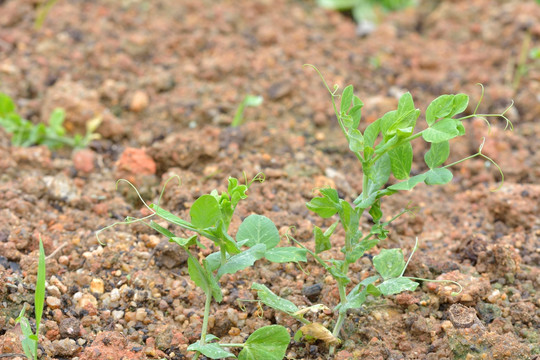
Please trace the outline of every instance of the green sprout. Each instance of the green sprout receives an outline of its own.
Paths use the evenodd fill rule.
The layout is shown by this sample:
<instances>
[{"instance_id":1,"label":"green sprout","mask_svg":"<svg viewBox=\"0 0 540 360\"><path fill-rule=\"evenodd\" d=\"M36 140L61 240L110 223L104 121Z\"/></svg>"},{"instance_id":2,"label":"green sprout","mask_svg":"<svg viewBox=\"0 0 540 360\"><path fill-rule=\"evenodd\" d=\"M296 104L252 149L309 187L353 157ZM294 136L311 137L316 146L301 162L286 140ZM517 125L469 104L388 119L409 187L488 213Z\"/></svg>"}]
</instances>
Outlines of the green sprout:
<instances>
[{"instance_id":1,"label":"green sprout","mask_svg":"<svg viewBox=\"0 0 540 360\"><path fill-rule=\"evenodd\" d=\"M237 108L235 115L231 124L231 127L237 127L244 123L244 119L243 114L246 107L255 107L260 106L263 102L263 97L261 96L250 95L246 95L242 101Z\"/></svg>"},{"instance_id":2,"label":"green sprout","mask_svg":"<svg viewBox=\"0 0 540 360\"><path fill-rule=\"evenodd\" d=\"M57 108L51 113L48 124L40 123L35 125L30 121L21 117L16 111L16 107L12 99L6 94L0 93L0 124L8 133L12 134L11 141L13 145L25 147L36 145L45 145L52 149L58 149L64 146L68 146L74 148L83 148L89 145L92 140L99 138L99 135L94 133L101 123L101 118L97 117L88 122L86 128L86 135L77 134L73 137L66 136L66 130L63 125L65 117L65 113L63 109Z\"/></svg>"},{"instance_id":3,"label":"green sprout","mask_svg":"<svg viewBox=\"0 0 540 360\"><path fill-rule=\"evenodd\" d=\"M46 262L42 240L40 237L39 246L39 256L37 277L36 284L34 305L35 317L35 333L33 332L28 319L25 315L26 305L24 306L16 320L17 323L20 323L23 335L21 342L26 357L30 360L37 360L38 356L37 352L38 346L38 342L39 330L43 312L45 295Z\"/></svg>"}]
</instances>

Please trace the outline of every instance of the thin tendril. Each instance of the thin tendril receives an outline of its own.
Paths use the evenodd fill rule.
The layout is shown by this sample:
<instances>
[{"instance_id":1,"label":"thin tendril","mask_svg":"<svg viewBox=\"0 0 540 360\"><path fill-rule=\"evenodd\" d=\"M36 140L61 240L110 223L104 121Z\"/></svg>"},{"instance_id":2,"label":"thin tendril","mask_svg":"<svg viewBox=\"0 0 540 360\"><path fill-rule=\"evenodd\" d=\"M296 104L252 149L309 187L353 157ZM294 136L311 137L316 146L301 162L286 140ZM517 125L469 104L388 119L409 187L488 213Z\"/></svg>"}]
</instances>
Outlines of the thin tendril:
<instances>
[{"instance_id":1,"label":"thin tendril","mask_svg":"<svg viewBox=\"0 0 540 360\"><path fill-rule=\"evenodd\" d=\"M402 277L409 264L409 263L412 258L412 257L417 249L418 245L418 237L416 237L415 242L415 246L414 246L412 251L402 271L400 275L400 277Z\"/></svg>"},{"instance_id":2,"label":"thin tendril","mask_svg":"<svg viewBox=\"0 0 540 360\"><path fill-rule=\"evenodd\" d=\"M140 193L136 187L129 181L125 179L119 179L116 183L116 189L118 189L118 186L121 181L125 182L134 189L144 206L152 213L148 215L140 218L126 217L126 219L122 221L118 221L99 230L95 233L98 243L103 246L108 245L100 240L99 234L104 231L117 225L126 225L138 222L143 222L148 219L152 218L154 216L158 213L150 207L143 199ZM173 175L166 181L160 193L156 207L159 208L160 203L167 185L173 178L178 178L179 184L181 183L179 175Z\"/></svg>"}]
</instances>

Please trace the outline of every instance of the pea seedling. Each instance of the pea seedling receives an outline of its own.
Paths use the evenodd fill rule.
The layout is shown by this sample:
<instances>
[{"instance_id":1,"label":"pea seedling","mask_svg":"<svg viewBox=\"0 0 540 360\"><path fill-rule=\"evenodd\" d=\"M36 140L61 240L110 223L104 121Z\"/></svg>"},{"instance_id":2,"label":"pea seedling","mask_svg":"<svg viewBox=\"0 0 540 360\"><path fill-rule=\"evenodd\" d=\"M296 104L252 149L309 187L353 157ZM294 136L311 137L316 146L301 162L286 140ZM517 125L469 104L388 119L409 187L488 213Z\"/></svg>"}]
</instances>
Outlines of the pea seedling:
<instances>
[{"instance_id":1,"label":"pea seedling","mask_svg":"<svg viewBox=\"0 0 540 360\"><path fill-rule=\"evenodd\" d=\"M194 360L201 354L212 359L235 357L227 348L236 347L242 348L238 356L240 360L257 359L280 360L284 357L290 338L287 329L279 325L266 326L257 330L242 344L224 344L216 342L217 337L208 333L208 321L212 299L220 303L223 298L219 280L225 274L233 274L252 265L258 260L264 258L272 262L291 262L306 261L306 250L296 247L276 247L280 241L280 235L274 223L267 217L253 214L244 219L237 232L235 239L228 234L229 226L238 203L247 197L246 192L254 181L264 181L263 175L258 175L249 182L245 180L245 185L241 185L236 178L229 178L227 190L219 194L217 190L198 198L190 207L190 221L184 220L161 208L159 204L146 205L135 187L128 182L135 190L147 208L151 211L151 215L141 218L128 218L122 223L127 224L141 221L180 246L188 255L187 265L190 278L205 293L205 307L200 339L189 346L188 350L195 352ZM186 238L177 236L169 230L153 221L147 221L155 215L194 234ZM204 245L199 241L199 237L210 239L219 250L211 254L199 261L197 255L192 253L190 248L205 249Z\"/></svg>"},{"instance_id":2,"label":"pea seedling","mask_svg":"<svg viewBox=\"0 0 540 360\"><path fill-rule=\"evenodd\" d=\"M63 124L65 117L65 113L63 109L58 108L54 110L50 116L48 126L42 123L35 125L30 121L21 117L17 112L15 104L7 94L0 93L0 124L7 132L12 134L11 140L13 145L26 147L36 145L45 145L52 149L57 149L63 146L68 146L74 148L84 148L93 140L99 138L99 135L94 133L101 123L101 118L97 117L88 122L85 136L77 134L73 137L67 136Z\"/></svg>"},{"instance_id":3,"label":"pea seedling","mask_svg":"<svg viewBox=\"0 0 540 360\"><path fill-rule=\"evenodd\" d=\"M373 265L378 274L365 279L347 293L347 286L351 281L348 268L368 251L387 237L389 224L408 210L403 211L388 221L382 222L381 199L401 191L411 190L420 183L431 185L441 185L449 183L453 176L449 168L463 161L479 156L494 164L504 177L500 168L493 160L482 153L482 145L477 153L447 165L443 165L449 156L450 150L449 140L465 134L464 120L474 117L484 118L497 116L507 120L507 127L512 125L504 114L477 114L479 103L472 115L456 117L468 107L469 98L466 94L443 95L434 100L427 108L425 116L428 128L414 133L420 110L415 108L411 94L406 92L399 100L398 109L389 112L368 126L363 133L358 129L361 119L362 101L354 94L352 85L347 86L341 94L340 108L336 104L338 85L331 90L318 70L310 65L318 72L331 96L332 103L338 122L351 150L362 165L363 173L362 193L351 203L339 197L337 190L329 188L319 189L320 194L307 203L307 208L325 219L338 214L338 218L326 231L314 226L315 251L310 251L292 237L289 238L309 253L336 281L341 302L333 309L339 314L332 333L320 324L311 323L298 314L299 309L289 301L280 298L263 285L253 283L252 288L257 290L260 301L269 306L293 316L304 324L295 337L300 338L302 334L324 340L330 347L330 354L334 353L336 345L340 344L339 335L349 309L360 308L365 302L368 295L376 296L397 294L404 291L414 291L419 284L412 280L428 280L403 276L410 259L406 263L401 249L382 250L373 259ZM412 141L421 138L431 145L424 158L428 171L411 177L413 154ZM331 236L340 223L345 232L345 245L341 250L343 256L338 259L323 260L319 254L332 248ZM375 223L367 234L360 232L360 219L367 210ZM389 186L385 186L392 174L399 182Z\"/></svg>"},{"instance_id":4,"label":"pea seedling","mask_svg":"<svg viewBox=\"0 0 540 360\"><path fill-rule=\"evenodd\" d=\"M45 256L43 245L40 238L39 247L39 253L38 268L36 284L34 305L35 317L35 333L33 332L28 319L25 315L26 306L24 306L16 320L17 323L20 323L22 332L21 343L26 357L30 360L37 360L38 356L37 352L38 346L38 342L39 330L43 312L44 305L46 269Z\"/></svg>"}]
</instances>

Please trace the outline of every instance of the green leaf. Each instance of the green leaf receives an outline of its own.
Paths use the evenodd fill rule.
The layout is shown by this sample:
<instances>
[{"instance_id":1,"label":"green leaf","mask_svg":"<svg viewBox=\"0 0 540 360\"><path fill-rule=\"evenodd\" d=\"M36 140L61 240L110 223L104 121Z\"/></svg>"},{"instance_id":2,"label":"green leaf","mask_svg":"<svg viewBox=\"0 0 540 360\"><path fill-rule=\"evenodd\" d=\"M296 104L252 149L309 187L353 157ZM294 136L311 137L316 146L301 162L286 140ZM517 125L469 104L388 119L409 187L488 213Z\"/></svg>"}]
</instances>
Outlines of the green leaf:
<instances>
[{"instance_id":1,"label":"green leaf","mask_svg":"<svg viewBox=\"0 0 540 360\"><path fill-rule=\"evenodd\" d=\"M349 112L350 115L352 119L352 124L351 128L356 129L357 129L360 123L361 119L361 109L363 108L363 104L355 95L354 100L354 105ZM358 99L359 103L355 100Z\"/></svg>"},{"instance_id":2,"label":"green leaf","mask_svg":"<svg viewBox=\"0 0 540 360\"><path fill-rule=\"evenodd\" d=\"M464 94L456 94L454 97L453 102L453 106L452 110L448 116L452 117L453 116L462 112L465 111L468 105L469 99L468 95Z\"/></svg>"},{"instance_id":3,"label":"green leaf","mask_svg":"<svg viewBox=\"0 0 540 360\"><path fill-rule=\"evenodd\" d=\"M195 260L191 257L189 257L187 262L188 264L188 273L191 279L196 285L202 289L206 296L210 296L211 288L209 282L208 275L203 267Z\"/></svg>"},{"instance_id":4,"label":"green leaf","mask_svg":"<svg viewBox=\"0 0 540 360\"><path fill-rule=\"evenodd\" d=\"M176 237L172 237L171 236L170 241L175 243L185 248L187 248L191 246L196 244L196 241L198 237L198 235L192 235L192 236L188 238Z\"/></svg>"},{"instance_id":5,"label":"green leaf","mask_svg":"<svg viewBox=\"0 0 540 360\"><path fill-rule=\"evenodd\" d=\"M240 226L237 233L236 238L238 242L246 241L243 245L250 247L257 244L264 244L267 249L273 249L280 241L280 235L274 223L268 218L262 215L252 214L245 219Z\"/></svg>"},{"instance_id":6,"label":"green leaf","mask_svg":"<svg viewBox=\"0 0 540 360\"><path fill-rule=\"evenodd\" d=\"M221 265L221 251L217 251L213 253L212 253L206 257L206 259L208 266L208 270L212 272L218 269Z\"/></svg>"},{"instance_id":7,"label":"green leaf","mask_svg":"<svg viewBox=\"0 0 540 360\"><path fill-rule=\"evenodd\" d=\"M349 147L351 151L356 153L362 151L364 148L364 139L361 133L358 129L351 129L348 134L349 136Z\"/></svg>"},{"instance_id":8,"label":"green leaf","mask_svg":"<svg viewBox=\"0 0 540 360\"><path fill-rule=\"evenodd\" d=\"M340 200L340 204L342 209L340 213L340 218L343 226L346 232L353 231L357 231L359 227L359 220L360 216L355 210L348 202L344 200Z\"/></svg>"},{"instance_id":9,"label":"green leaf","mask_svg":"<svg viewBox=\"0 0 540 360\"><path fill-rule=\"evenodd\" d=\"M204 345L200 345L200 340L188 346L187 351L197 351L209 358L214 359L220 359L232 357L235 358L237 357L235 355L221 348L221 346L217 343L207 343Z\"/></svg>"},{"instance_id":10,"label":"green leaf","mask_svg":"<svg viewBox=\"0 0 540 360\"><path fill-rule=\"evenodd\" d=\"M323 218L328 218L336 214L339 209L338 205L333 201L326 197L314 197L310 202L306 203L307 208L312 211L316 213Z\"/></svg>"},{"instance_id":11,"label":"green leaf","mask_svg":"<svg viewBox=\"0 0 540 360\"><path fill-rule=\"evenodd\" d=\"M237 178L229 177L228 182L228 192L230 196L231 200L230 199L233 210L237 205L240 200L245 199L248 197L246 193L248 189L249 188L245 185L240 185L239 186Z\"/></svg>"},{"instance_id":12,"label":"green leaf","mask_svg":"<svg viewBox=\"0 0 540 360\"><path fill-rule=\"evenodd\" d=\"M39 334L39 329L41 321L44 306L45 294L46 265L45 253L42 241L40 238L39 247L39 251L38 270L36 283L35 298L35 305L36 327L36 334Z\"/></svg>"},{"instance_id":13,"label":"green leaf","mask_svg":"<svg viewBox=\"0 0 540 360\"><path fill-rule=\"evenodd\" d=\"M344 114L348 113L348 111L351 105L353 97L353 94L354 90L352 85L348 85L343 91L341 99L340 110L342 114Z\"/></svg>"},{"instance_id":14,"label":"green leaf","mask_svg":"<svg viewBox=\"0 0 540 360\"><path fill-rule=\"evenodd\" d=\"M13 113L16 111L16 107L12 99L7 95L3 93L0 93L0 117L4 117L11 113Z\"/></svg>"},{"instance_id":15,"label":"green leaf","mask_svg":"<svg viewBox=\"0 0 540 360\"><path fill-rule=\"evenodd\" d=\"M56 108L51 114L49 118L49 126L53 131L54 129L55 134L61 136L65 134L65 130L63 126L63 124L65 116L65 112L64 110L60 108Z\"/></svg>"},{"instance_id":16,"label":"green leaf","mask_svg":"<svg viewBox=\"0 0 540 360\"><path fill-rule=\"evenodd\" d=\"M454 95L441 95L430 103L430 104L426 110L426 121L429 126L432 126L438 119L446 117L449 115L453 107L453 103Z\"/></svg>"},{"instance_id":17,"label":"green leaf","mask_svg":"<svg viewBox=\"0 0 540 360\"><path fill-rule=\"evenodd\" d=\"M391 126L396 122L397 114L397 110L393 110L386 113L379 119L380 121L380 130L382 133L385 140L388 136L388 132Z\"/></svg>"},{"instance_id":18,"label":"green leaf","mask_svg":"<svg viewBox=\"0 0 540 360\"><path fill-rule=\"evenodd\" d=\"M388 187L387 189L392 190L412 190L417 184L422 183L425 179L427 175L424 173L425 174L421 174L411 177L404 181L395 184Z\"/></svg>"},{"instance_id":19,"label":"green leaf","mask_svg":"<svg viewBox=\"0 0 540 360\"><path fill-rule=\"evenodd\" d=\"M378 135L380 131L380 127L381 119L379 119L367 126L366 130L364 132L364 141L365 145L370 147L373 148Z\"/></svg>"},{"instance_id":20,"label":"green leaf","mask_svg":"<svg viewBox=\"0 0 540 360\"><path fill-rule=\"evenodd\" d=\"M372 276L365 279L354 287L346 296L347 300L346 304L336 306L336 310L342 313L350 309L356 309L361 307L365 302L367 295L367 287L374 282L380 277L376 276Z\"/></svg>"},{"instance_id":21,"label":"green leaf","mask_svg":"<svg viewBox=\"0 0 540 360\"><path fill-rule=\"evenodd\" d=\"M369 211L369 213L372 217L374 222L379 222L379 221L382 217L383 214L381 208L381 202L379 198L376 202L374 202Z\"/></svg>"},{"instance_id":22,"label":"green leaf","mask_svg":"<svg viewBox=\"0 0 540 360\"><path fill-rule=\"evenodd\" d=\"M199 229L205 229L214 226L221 217L221 213L220 208L218 202L214 196L206 194L200 197L194 202L190 210L191 221L194 226Z\"/></svg>"},{"instance_id":23,"label":"green leaf","mask_svg":"<svg viewBox=\"0 0 540 360\"><path fill-rule=\"evenodd\" d=\"M356 262L357 260L363 256L365 252L369 250L375 246L379 243L379 239L370 239L368 240L364 240L357 244L353 247L352 251L346 253L346 259L347 263L351 264Z\"/></svg>"},{"instance_id":24,"label":"green leaf","mask_svg":"<svg viewBox=\"0 0 540 360\"><path fill-rule=\"evenodd\" d=\"M422 132L422 136L426 142L437 143L449 140L458 136L463 133L461 121L455 119L449 118L444 118Z\"/></svg>"},{"instance_id":25,"label":"green leaf","mask_svg":"<svg viewBox=\"0 0 540 360\"><path fill-rule=\"evenodd\" d=\"M216 302L221 302L223 298L223 295L221 289L217 280L210 269L210 265L206 259L203 259L203 265L206 275L207 273L208 284L212 295Z\"/></svg>"},{"instance_id":26,"label":"green leaf","mask_svg":"<svg viewBox=\"0 0 540 360\"><path fill-rule=\"evenodd\" d=\"M269 261L277 263L307 261L306 257L307 253L306 249L294 247L276 247L272 249L267 251L264 256Z\"/></svg>"},{"instance_id":27,"label":"green leaf","mask_svg":"<svg viewBox=\"0 0 540 360\"><path fill-rule=\"evenodd\" d=\"M269 288L262 284L253 283L251 287L252 289L257 290L258 299L266 305L274 309L279 310L288 314L292 314L300 310L295 304L288 300L280 297L273 293Z\"/></svg>"},{"instance_id":28,"label":"green leaf","mask_svg":"<svg viewBox=\"0 0 540 360\"><path fill-rule=\"evenodd\" d=\"M331 236L326 236L320 228L314 225L315 252L317 254L330 249L331 248L330 237Z\"/></svg>"},{"instance_id":29,"label":"green leaf","mask_svg":"<svg viewBox=\"0 0 540 360\"><path fill-rule=\"evenodd\" d=\"M370 173L368 179L368 188L362 191L367 191L368 196L379 189L386 184L390 176L391 170L391 162L390 158L388 154L381 155L381 157L369 171Z\"/></svg>"},{"instance_id":30,"label":"green leaf","mask_svg":"<svg viewBox=\"0 0 540 360\"><path fill-rule=\"evenodd\" d=\"M434 168L436 169L432 169L426 173L426 177L425 182L428 185L443 185L448 183L452 180L453 176L451 171L446 168Z\"/></svg>"},{"instance_id":31,"label":"green leaf","mask_svg":"<svg viewBox=\"0 0 540 360\"><path fill-rule=\"evenodd\" d=\"M435 168L441 165L448 159L450 151L449 141L443 141L436 143L432 143L429 151L425 154L424 158L425 162L428 166L431 169Z\"/></svg>"},{"instance_id":32,"label":"green leaf","mask_svg":"<svg viewBox=\"0 0 540 360\"><path fill-rule=\"evenodd\" d=\"M285 356L286 351L290 341L290 337L289 333L285 327L278 325L270 325L258 329L250 335L238 356L238 360L259 360L263 359L268 360L282 360Z\"/></svg>"},{"instance_id":33,"label":"green leaf","mask_svg":"<svg viewBox=\"0 0 540 360\"><path fill-rule=\"evenodd\" d=\"M227 232L227 228L223 220L219 220L215 228L209 229L209 233L213 234L217 238L211 240L215 241L220 247L224 247L227 253L232 254L237 254L241 252L241 251L236 242Z\"/></svg>"},{"instance_id":34,"label":"green leaf","mask_svg":"<svg viewBox=\"0 0 540 360\"><path fill-rule=\"evenodd\" d=\"M165 220L181 227L185 228L189 230L197 230L195 226L192 224L167 211L162 208L158 207L156 204L152 204L151 203L150 208L155 211L157 215Z\"/></svg>"},{"instance_id":35,"label":"green leaf","mask_svg":"<svg viewBox=\"0 0 540 360\"><path fill-rule=\"evenodd\" d=\"M419 284L405 277L399 277L397 278L392 278L384 281L384 282L377 286L381 293L386 296L400 293L404 291L413 291L417 288Z\"/></svg>"},{"instance_id":36,"label":"green leaf","mask_svg":"<svg viewBox=\"0 0 540 360\"><path fill-rule=\"evenodd\" d=\"M405 263L403 255L402 250L398 248L393 249L383 249L378 255L374 256L373 260L373 264L378 273L382 276L384 280L395 278L400 276L405 266Z\"/></svg>"},{"instance_id":37,"label":"green leaf","mask_svg":"<svg viewBox=\"0 0 540 360\"><path fill-rule=\"evenodd\" d=\"M171 238L175 236L175 234L155 222L156 221L151 220L148 224L148 226L170 239Z\"/></svg>"},{"instance_id":38,"label":"green leaf","mask_svg":"<svg viewBox=\"0 0 540 360\"><path fill-rule=\"evenodd\" d=\"M392 172L396 178L401 180L409 178L410 173L412 164L413 156L413 149L411 143L406 143L389 151L388 154L390 158Z\"/></svg>"},{"instance_id":39,"label":"green leaf","mask_svg":"<svg viewBox=\"0 0 540 360\"><path fill-rule=\"evenodd\" d=\"M248 267L253 265L255 261L265 256L266 248L265 244L258 243L251 247L251 248L240 253L232 256L228 259L225 264L220 267L218 271L218 278L227 273L233 274Z\"/></svg>"},{"instance_id":40,"label":"green leaf","mask_svg":"<svg viewBox=\"0 0 540 360\"><path fill-rule=\"evenodd\" d=\"M320 188L319 191L323 196L324 197L332 201L335 205L339 204L339 196L337 190L332 188L327 187L325 188Z\"/></svg>"}]
</instances>

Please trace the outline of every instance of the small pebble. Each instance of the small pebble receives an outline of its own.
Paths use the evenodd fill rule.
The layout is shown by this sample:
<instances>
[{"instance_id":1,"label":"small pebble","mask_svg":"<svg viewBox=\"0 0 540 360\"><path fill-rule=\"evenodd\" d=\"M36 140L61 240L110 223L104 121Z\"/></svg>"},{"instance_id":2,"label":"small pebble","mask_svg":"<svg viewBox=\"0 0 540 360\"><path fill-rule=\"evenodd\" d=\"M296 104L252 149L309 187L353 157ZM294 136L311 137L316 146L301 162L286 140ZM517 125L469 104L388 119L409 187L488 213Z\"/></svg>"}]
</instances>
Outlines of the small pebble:
<instances>
[{"instance_id":1,"label":"small pebble","mask_svg":"<svg viewBox=\"0 0 540 360\"><path fill-rule=\"evenodd\" d=\"M104 284L103 280L96 278L92 279L92 280L90 284L90 288L91 292L99 294L103 294L104 292Z\"/></svg>"},{"instance_id":2,"label":"small pebble","mask_svg":"<svg viewBox=\"0 0 540 360\"><path fill-rule=\"evenodd\" d=\"M135 317L137 321L141 321L145 320L145 319L147 315L146 310L143 308L139 308L136 310L136 314Z\"/></svg>"},{"instance_id":3,"label":"small pebble","mask_svg":"<svg viewBox=\"0 0 540 360\"><path fill-rule=\"evenodd\" d=\"M120 290L119 292L118 288L115 288L111 291L110 296L111 301L115 302L119 300L120 300Z\"/></svg>"},{"instance_id":4,"label":"small pebble","mask_svg":"<svg viewBox=\"0 0 540 360\"><path fill-rule=\"evenodd\" d=\"M139 112L147 108L149 104L149 98L147 94L143 91L141 90L137 90L133 95L133 96L130 103L130 110L134 112Z\"/></svg>"},{"instance_id":5,"label":"small pebble","mask_svg":"<svg viewBox=\"0 0 540 360\"><path fill-rule=\"evenodd\" d=\"M49 308L52 309L56 309L60 308L61 304L61 299L58 298L53 296L48 296L46 299L46 303Z\"/></svg>"}]
</instances>

